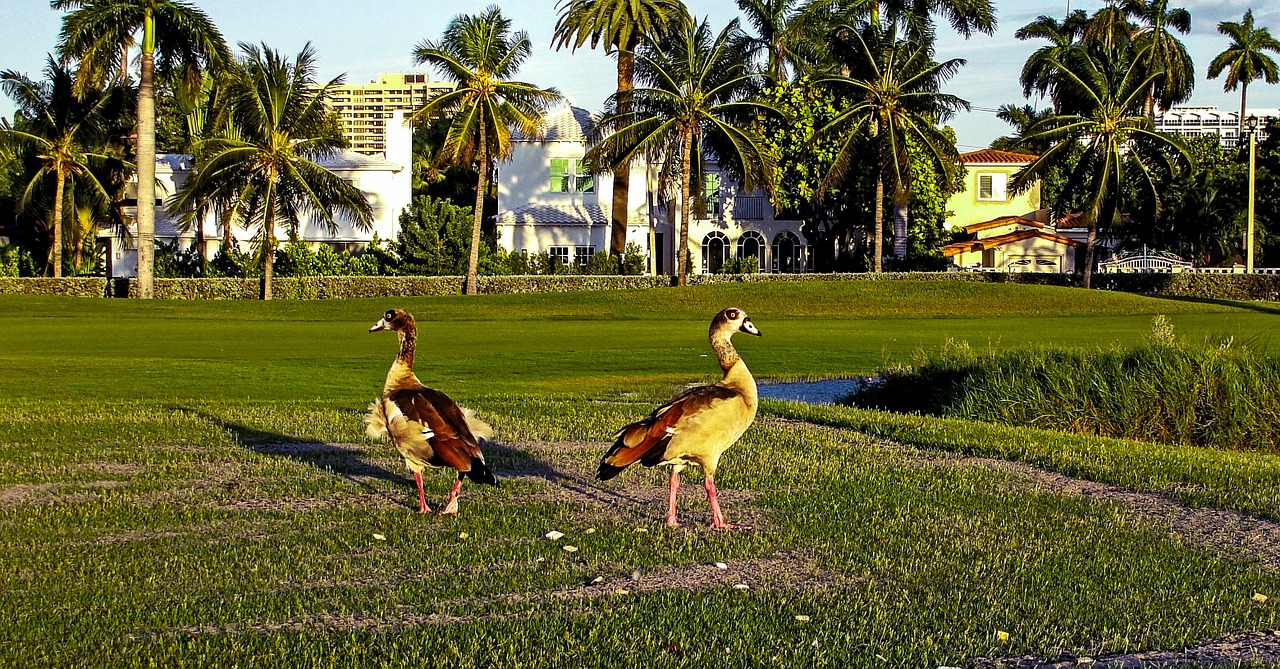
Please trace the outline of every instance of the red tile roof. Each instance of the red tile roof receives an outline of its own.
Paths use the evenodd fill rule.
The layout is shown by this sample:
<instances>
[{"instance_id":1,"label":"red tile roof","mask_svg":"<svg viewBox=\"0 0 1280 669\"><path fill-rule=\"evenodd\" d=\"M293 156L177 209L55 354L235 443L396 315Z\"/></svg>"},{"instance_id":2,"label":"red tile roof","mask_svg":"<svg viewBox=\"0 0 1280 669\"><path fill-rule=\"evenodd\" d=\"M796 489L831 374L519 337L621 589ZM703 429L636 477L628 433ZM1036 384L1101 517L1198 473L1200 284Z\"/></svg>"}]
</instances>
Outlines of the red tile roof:
<instances>
[{"instance_id":1,"label":"red tile roof","mask_svg":"<svg viewBox=\"0 0 1280 669\"><path fill-rule=\"evenodd\" d=\"M1018 216L1003 216L992 220L971 224L963 227L964 232L971 234L995 228L1011 225L1021 225L1038 228L1044 228L1045 226L1038 222Z\"/></svg>"},{"instance_id":2,"label":"red tile roof","mask_svg":"<svg viewBox=\"0 0 1280 669\"><path fill-rule=\"evenodd\" d=\"M1004 151L993 149L984 149L977 151L960 154L961 162L967 164L1026 164L1035 160L1039 156Z\"/></svg>"},{"instance_id":3,"label":"red tile roof","mask_svg":"<svg viewBox=\"0 0 1280 669\"><path fill-rule=\"evenodd\" d=\"M954 243L944 246L942 250L944 256L949 257L969 251L980 251L1010 243L1033 238L1045 239L1060 244L1078 248L1083 247L1084 243L1039 229L1019 230L1004 235L978 240Z\"/></svg>"}]
</instances>

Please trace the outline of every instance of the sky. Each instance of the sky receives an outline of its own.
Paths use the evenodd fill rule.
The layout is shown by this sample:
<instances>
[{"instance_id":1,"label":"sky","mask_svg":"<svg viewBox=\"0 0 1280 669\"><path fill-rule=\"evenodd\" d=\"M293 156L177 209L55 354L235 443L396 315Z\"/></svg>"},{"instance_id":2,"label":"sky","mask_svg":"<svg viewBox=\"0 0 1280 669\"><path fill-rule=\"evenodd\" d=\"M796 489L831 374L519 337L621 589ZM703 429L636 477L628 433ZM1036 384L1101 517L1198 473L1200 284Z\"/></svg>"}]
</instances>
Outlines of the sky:
<instances>
[{"instance_id":1,"label":"sky","mask_svg":"<svg viewBox=\"0 0 1280 669\"><path fill-rule=\"evenodd\" d=\"M534 46L534 54L519 72L522 80L557 88L577 105L597 112L616 84L616 71L612 59L599 50L554 51L550 47L556 16L556 0L449 0L194 0L220 28L229 43L263 43L287 53L296 53L310 40L318 51L320 72L324 80L345 74L347 82L369 82L382 72L433 71L413 68L411 56L415 44L427 39L439 39L447 22L459 13L477 13L496 1L517 30L526 30ZM995 117L994 110L1004 103L1025 104L1017 78L1026 57L1044 42L1019 42L1012 33L1042 13L1060 18L1070 6L1092 12L1103 4L1101 0L995 0L999 28L994 36L976 35L967 41L940 25L937 55L938 59L962 58L968 62L944 90L970 102L974 109L951 120L962 152L987 147L993 139L1009 132L1009 127ZM1225 49L1229 41L1215 31L1219 21L1238 21L1252 3L1257 23L1280 37L1280 3L1269 0L1173 0L1193 13L1193 33L1183 38L1194 60L1198 74L1194 97L1188 104L1238 109L1240 92L1223 93L1221 79L1207 80L1207 66L1215 55ZM5 20L0 23L0 68L38 77L48 54L55 48L62 13L50 9L48 0L6 0ZM692 13L720 27L739 15L735 0L685 0ZM1251 108L1280 107L1280 85L1253 84L1248 103ZM0 116L12 118L13 104L0 95Z\"/></svg>"}]
</instances>

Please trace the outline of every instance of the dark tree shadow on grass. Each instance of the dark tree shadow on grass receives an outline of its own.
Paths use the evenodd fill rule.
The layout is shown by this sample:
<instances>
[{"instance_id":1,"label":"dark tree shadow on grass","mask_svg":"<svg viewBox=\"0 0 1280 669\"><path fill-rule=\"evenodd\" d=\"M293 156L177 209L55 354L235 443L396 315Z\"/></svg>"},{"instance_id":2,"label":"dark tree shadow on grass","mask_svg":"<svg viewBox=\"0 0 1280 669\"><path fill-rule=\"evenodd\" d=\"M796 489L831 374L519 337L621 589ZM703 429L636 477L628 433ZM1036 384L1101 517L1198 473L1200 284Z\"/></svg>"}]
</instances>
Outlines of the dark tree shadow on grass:
<instances>
[{"instance_id":1,"label":"dark tree shadow on grass","mask_svg":"<svg viewBox=\"0 0 1280 669\"><path fill-rule=\"evenodd\" d=\"M1179 302L1221 306L1254 311L1274 315L1280 315L1280 304L1266 303L1251 301L1241 301L1211 298L1161 295L1149 295L1157 299Z\"/></svg>"},{"instance_id":2,"label":"dark tree shadow on grass","mask_svg":"<svg viewBox=\"0 0 1280 669\"><path fill-rule=\"evenodd\" d=\"M304 440L291 436L264 430L234 422L201 410L178 406L172 409L195 416L232 434L239 445L249 451L267 456L287 458L340 477L363 488L368 492L383 495L400 505L416 506L398 497L394 497L370 484L369 478L401 485L410 480L406 475L390 471L381 466L365 461L361 452L335 444Z\"/></svg>"}]
</instances>

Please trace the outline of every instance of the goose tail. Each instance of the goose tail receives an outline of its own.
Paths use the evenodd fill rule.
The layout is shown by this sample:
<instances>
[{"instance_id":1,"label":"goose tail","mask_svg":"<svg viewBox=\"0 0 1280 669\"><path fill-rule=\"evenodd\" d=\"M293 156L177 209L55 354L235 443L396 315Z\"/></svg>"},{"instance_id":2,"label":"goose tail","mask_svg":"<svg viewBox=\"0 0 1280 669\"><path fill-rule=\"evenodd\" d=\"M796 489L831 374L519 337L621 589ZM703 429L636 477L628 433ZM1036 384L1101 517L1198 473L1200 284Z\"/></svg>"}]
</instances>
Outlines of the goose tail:
<instances>
[{"instance_id":1,"label":"goose tail","mask_svg":"<svg viewBox=\"0 0 1280 669\"><path fill-rule=\"evenodd\" d=\"M460 407L467 425L473 436L480 440L491 442L494 441L495 433L494 429L487 423L476 416L474 411L465 407Z\"/></svg>"},{"instance_id":2,"label":"goose tail","mask_svg":"<svg viewBox=\"0 0 1280 669\"><path fill-rule=\"evenodd\" d=\"M364 418L365 428L365 435L371 439L378 440L387 438L389 434L388 427L388 422L382 400L375 400L369 405L367 413Z\"/></svg>"}]
</instances>

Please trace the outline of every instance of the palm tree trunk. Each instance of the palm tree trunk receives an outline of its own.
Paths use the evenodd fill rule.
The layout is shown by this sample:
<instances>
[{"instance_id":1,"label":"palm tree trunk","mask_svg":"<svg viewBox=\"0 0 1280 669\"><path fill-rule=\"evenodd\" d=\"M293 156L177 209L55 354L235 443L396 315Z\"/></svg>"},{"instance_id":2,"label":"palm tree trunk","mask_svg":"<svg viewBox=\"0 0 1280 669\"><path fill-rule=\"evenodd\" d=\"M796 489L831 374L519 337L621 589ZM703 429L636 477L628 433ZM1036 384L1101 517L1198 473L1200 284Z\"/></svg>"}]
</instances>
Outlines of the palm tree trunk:
<instances>
[{"instance_id":1,"label":"palm tree trunk","mask_svg":"<svg viewBox=\"0 0 1280 669\"><path fill-rule=\"evenodd\" d=\"M881 165L877 165L877 175L875 191L873 245L873 266L875 274L883 272L883 221L884 209L883 205L884 191L882 171Z\"/></svg>"},{"instance_id":2,"label":"palm tree trunk","mask_svg":"<svg viewBox=\"0 0 1280 669\"><path fill-rule=\"evenodd\" d=\"M1237 146L1245 146L1244 141L1244 129L1246 109L1246 104L1248 81L1242 81L1241 103L1238 121Z\"/></svg>"},{"instance_id":3,"label":"palm tree trunk","mask_svg":"<svg viewBox=\"0 0 1280 669\"><path fill-rule=\"evenodd\" d=\"M693 199L692 168L691 164L693 132L686 130L682 141L681 184L681 224L677 249L677 286L687 286L688 262L689 258L688 247L688 239L690 208Z\"/></svg>"},{"instance_id":4,"label":"palm tree trunk","mask_svg":"<svg viewBox=\"0 0 1280 669\"><path fill-rule=\"evenodd\" d=\"M155 27L153 18L149 13L144 19L144 30L141 60L141 70L137 98L136 150L137 176L138 181L136 214L137 226L137 264L138 298L151 299L154 294L153 281L155 234L155 126L154 65Z\"/></svg>"},{"instance_id":5,"label":"palm tree trunk","mask_svg":"<svg viewBox=\"0 0 1280 669\"><path fill-rule=\"evenodd\" d=\"M908 232L909 204L895 204L894 209L894 257L898 260L905 260L908 248Z\"/></svg>"},{"instance_id":6,"label":"palm tree trunk","mask_svg":"<svg viewBox=\"0 0 1280 669\"><path fill-rule=\"evenodd\" d=\"M62 240L64 187L66 178L61 169L56 169L55 174L57 181L55 188L54 202L51 222L51 245L49 257L52 268L52 276L56 278L62 276Z\"/></svg>"},{"instance_id":7,"label":"palm tree trunk","mask_svg":"<svg viewBox=\"0 0 1280 669\"><path fill-rule=\"evenodd\" d=\"M268 200L265 214L263 232L263 274L260 292L261 300L268 301L272 299L272 292L273 270L275 251L274 210L274 203Z\"/></svg>"},{"instance_id":8,"label":"palm tree trunk","mask_svg":"<svg viewBox=\"0 0 1280 669\"><path fill-rule=\"evenodd\" d=\"M1091 279L1094 265L1097 233L1097 223L1094 222L1089 225L1087 234L1085 260L1083 279L1083 286L1086 290L1091 288Z\"/></svg>"},{"instance_id":9,"label":"palm tree trunk","mask_svg":"<svg viewBox=\"0 0 1280 669\"><path fill-rule=\"evenodd\" d=\"M474 219L468 263L468 270L463 294L470 295L478 294L478 251L481 238L481 232L483 217L484 200L488 185L489 165L484 118L482 115L479 122L480 147L479 152L478 169L479 173L475 205Z\"/></svg>"},{"instance_id":10,"label":"palm tree trunk","mask_svg":"<svg viewBox=\"0 0 1280 669\"><path fill-rule=\"evenodd\" d=\"M621 257L625 252L627 227L629 222L629 197L631 164L627 162L615 166L613 170L610 241L609 251L619 263L619 272L621 268ZM625 113L631 110L630 92L634 87L634 51L630 49L619 49L617 72L617 113Z\"/></svg>"}]
</instances>

